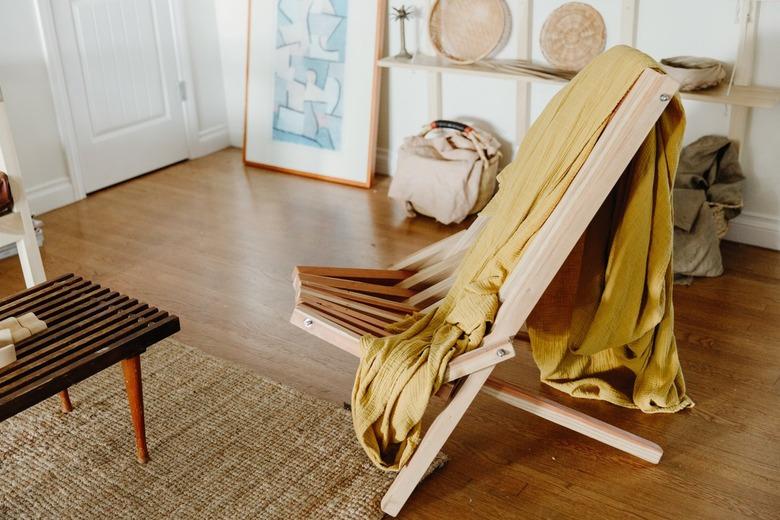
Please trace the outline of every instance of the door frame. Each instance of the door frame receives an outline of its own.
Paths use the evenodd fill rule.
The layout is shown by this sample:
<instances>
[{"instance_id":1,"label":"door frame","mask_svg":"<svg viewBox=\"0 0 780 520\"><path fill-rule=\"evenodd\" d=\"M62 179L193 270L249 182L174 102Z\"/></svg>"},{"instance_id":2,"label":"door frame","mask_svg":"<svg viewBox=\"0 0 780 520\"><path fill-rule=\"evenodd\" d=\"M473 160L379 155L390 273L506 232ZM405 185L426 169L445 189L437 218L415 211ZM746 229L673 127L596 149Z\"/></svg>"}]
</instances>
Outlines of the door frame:
<instances>
[{"instance_id":1,"label":"door frame","mask_svg":"<svg viewBox=\"0 0 780 520\"><path fill-rule=\"evenodd\" d=\"M70 100L67 91L64 70L55 26L51 0L34 0L42 35L44 54L59 132L64 150L73 192L74 201L85 199L87 195L83 179L82 161L80 156ZM193 74L184 13L184 0L165 0L168 6L173 26L174 49L178 80L186 85L186 93L182 102L185 131L189 159L202 156L222 148L220 142L217 148L202 143L202 136L198 129L198 115L193 86ZM228 146L227 133L223 145Z\"/></svg>"}]
</instances>

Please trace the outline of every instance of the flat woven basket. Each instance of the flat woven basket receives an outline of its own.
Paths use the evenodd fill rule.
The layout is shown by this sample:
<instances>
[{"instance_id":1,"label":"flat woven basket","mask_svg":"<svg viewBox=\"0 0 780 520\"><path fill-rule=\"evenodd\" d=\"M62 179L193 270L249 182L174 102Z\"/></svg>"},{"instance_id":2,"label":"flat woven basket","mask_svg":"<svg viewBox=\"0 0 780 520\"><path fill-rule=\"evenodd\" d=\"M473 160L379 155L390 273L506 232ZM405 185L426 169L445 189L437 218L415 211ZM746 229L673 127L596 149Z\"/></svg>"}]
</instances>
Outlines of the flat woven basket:
<instances>
[{"instance_id":1,"label":"flat woven basket","mask_svg":"<svg viewBox=\"0 0 780 520\"><path fill-rule=\"evenodd\" d=\"M601 14L590 5L578 2L571 2L562 5L553 11L544 22L541 32L540 39L541 50L548 62L557 68L567 71L579 71L595 57L604 50L606 42L606 28Z\"/></svg>"},{"instance_id":2,"label":"flat woven basket","mask_svg":"<svg viewBox=\"0 0 780 520\"><path fill-rule=\"evenodd\" d=\"M505 0L436 0L431 9L428 20L428 31L430 40L435 52L450 61L462 64L470 64L488 57L505 45L511 30L511 16Z\"/></svg>"}]
</instances>

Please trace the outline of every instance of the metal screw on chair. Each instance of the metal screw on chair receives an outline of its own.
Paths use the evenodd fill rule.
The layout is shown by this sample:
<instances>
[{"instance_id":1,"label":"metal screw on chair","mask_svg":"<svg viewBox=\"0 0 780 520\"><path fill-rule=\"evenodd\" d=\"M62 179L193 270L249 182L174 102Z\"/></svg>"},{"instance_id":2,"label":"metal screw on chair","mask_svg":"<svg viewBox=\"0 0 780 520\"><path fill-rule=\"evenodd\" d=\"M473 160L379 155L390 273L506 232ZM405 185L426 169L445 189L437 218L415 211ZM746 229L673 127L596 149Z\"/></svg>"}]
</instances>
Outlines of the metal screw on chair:
<instances>
[{"instance_id":1,"label":"metal screw on chair","mask_svg":"<svg viewBox=\"0 0 780 520\"><path fill-rule=\"evenodd\" d=\"M501 358L507 355L507 351L504 349L498 349L496 352L497 356L500 358Z\"/></svg>"},{"instance_id":2,"label":"metal screw on chair","mask_svg":"<svg viewBox=\"0 0 780 520\"><path fill-rule=\"evenodd\" d=\"M303 323L306 328L308 328L312 327L314 323L312 318L306 318Z\"/></svg>"},{"instance_id":3,"label":"metal screw on chair","mask_svg":"<svg viewBox=\"0 0 780 520\"><path fill-rule=\"evenodd\" d=\"M660 100L661 102L665 102L669 101L670 97L668 94L661 94L660 96Z\"/></svg>"}]
</instances>

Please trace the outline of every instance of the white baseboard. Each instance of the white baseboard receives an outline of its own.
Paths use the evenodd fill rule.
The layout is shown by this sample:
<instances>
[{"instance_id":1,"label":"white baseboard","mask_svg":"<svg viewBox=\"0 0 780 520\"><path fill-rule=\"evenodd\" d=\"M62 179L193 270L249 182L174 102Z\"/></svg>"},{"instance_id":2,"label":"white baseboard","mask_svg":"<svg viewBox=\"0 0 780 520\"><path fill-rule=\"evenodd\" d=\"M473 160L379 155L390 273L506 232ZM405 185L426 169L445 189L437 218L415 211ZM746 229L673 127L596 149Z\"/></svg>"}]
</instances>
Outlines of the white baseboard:
<instances>
[{"instance_id":1,"label":"white baseboard","mask_svg":"<svg viewBox=\"0 0 780 520\"><path fill-rule=\"evenodd\" d=\"M729 230L725 238L727 240L766 248L776 250L780 250L780 218L776 217L747 212L743 212L742 214L729 222Z\"/></svg>"},{"instance_id":2,"label":"white baseboard","mask_svg":"<svg viewBox=\"0 0 780 520\"><path fill-rule=\"evenodd\" d=\"M67 205L73 203L76 199L70 179L66 178L62 178L43 183L39 185L26 187L26 193L32 214L38 215Z\"/></svg>"},{"instance_id":3,"label":"white baseboard","mask_svg":"<svg viewBox=\"0 0 780 520\"><path fill-rule=\"evenodd\" d=\"M192 159L204 156L221 150L230 146L230 142L227 125L222 124L198 131L197 142L192 144Z\"/></svg>"}]
</instances>

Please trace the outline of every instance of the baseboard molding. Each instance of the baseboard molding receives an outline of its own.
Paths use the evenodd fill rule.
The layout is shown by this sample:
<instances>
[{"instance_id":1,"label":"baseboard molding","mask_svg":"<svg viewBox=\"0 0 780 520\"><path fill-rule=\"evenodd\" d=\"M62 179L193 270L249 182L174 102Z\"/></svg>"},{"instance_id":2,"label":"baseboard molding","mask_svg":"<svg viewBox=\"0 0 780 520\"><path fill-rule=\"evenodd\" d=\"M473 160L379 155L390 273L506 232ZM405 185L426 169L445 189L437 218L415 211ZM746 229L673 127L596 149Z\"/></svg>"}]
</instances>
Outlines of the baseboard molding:
<instances>
[{"instance_id":1,"label":"baseboard molding","mask_svg":"<svg viewBox=\"0 0 780 520\"><path fill-rule=\"evenodd\" d=\"M727 240L766 248L776 250L780 250L780 218L748 212L743 212L742 214L729 222L729 230L725 238Z\"/></svg>"},{"instance_id":2,"label":"baseboard molding","mask_svg":"<svg viewBox=\"0 0 780 520\"><path fill-rule=\"evenodd\" d=\"M67 205L73 203L76 199L70 179L63 178L46 182L37 186L27 187L26 193L31 212L36 215L50 211Z\"/></svg>"},{"instance_id":3,"label":"baseboard molding","mask_svg":"<svg viewBox=\"0 0 780 520\"><path fill-rule=\"evenodd\" d=\"M375 173L383 175L392 175L391 153L388 149L379 147L376 149L375 168Z\"/></svg>"},{"instance_id":4,"label":"baseboard molding","mask_svg":"<svg viewBox=\"0 0 780 520\"><path fill-rule=\"evenodd\" d=\"M199 131L197 137L197 141L194 145L192 151L192 159L204 156L221 150L230 146L230 142L227 125L221 124Z\"/></svg>"}]
</instances>

